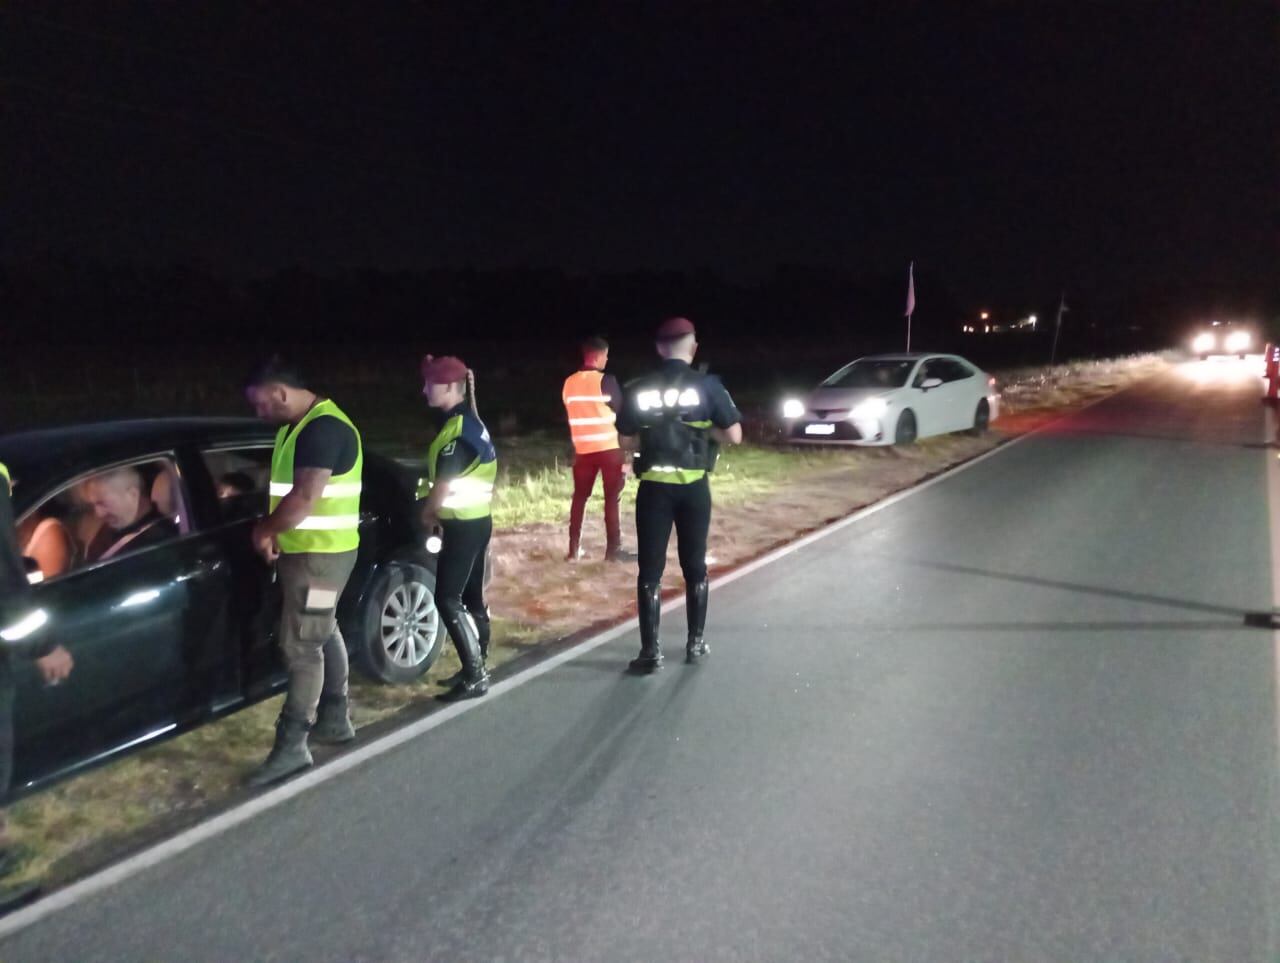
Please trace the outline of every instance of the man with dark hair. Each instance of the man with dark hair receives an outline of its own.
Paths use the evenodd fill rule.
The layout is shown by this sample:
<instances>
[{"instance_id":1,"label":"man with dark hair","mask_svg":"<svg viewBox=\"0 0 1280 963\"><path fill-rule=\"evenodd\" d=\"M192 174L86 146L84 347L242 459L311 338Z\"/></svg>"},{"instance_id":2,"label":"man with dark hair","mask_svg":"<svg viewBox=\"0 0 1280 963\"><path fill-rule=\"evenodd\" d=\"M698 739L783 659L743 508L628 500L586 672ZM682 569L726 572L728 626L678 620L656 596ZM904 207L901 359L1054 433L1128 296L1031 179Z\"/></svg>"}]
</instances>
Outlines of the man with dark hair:
<instances>
[{"instance_id":1,"label":"man with dark hair","mask_svg":"<svg viewBox=\"0 0 1280 963\"><path fill-rule=\"evenodd\" d=\"M345 742L355 738L348 705L348 662L346 646L336 620L337 605L356 561L363 457L360 435L351 420L332 400L320 397L306 386L297 370L275 358L254 370L246 383L246 397L260 419L280 425L272 456L268 515L255 525L252 535L254 547L268 563L276 564L282 592L280 640L289 670L288 694L277 724L275 743L266 761L248 778L251 785L265 785L312 765L307 735L321 742Z\"/></svg>"},{"instance_id":2,"label":"man with dark hair","mask_svg":"<svg viewBox=\"0 0 1280 963\"><path fill-rule=\"evenodd\" d=\"M69 675L75 663L66 648L40 636L32 627L34 615L27 600L30 587L15 536L9 472L4 464L0 462L0 807L7 798L10 786L13 748L13 731L12 722L14 695L11 661L15 657L33 660L46 685L57 685ZM4 810L0 809L0 879L16 868L17 860L9 845ZM16 890L0 888L0 908L31 896L33 887L24 887Z\"/></svg>"},{"instance_id":3,"label":"man with dark hair","mask_svg":"<svg viewBox=\"0 0 1280 963\"><path fill-rule=\"evenodd\" d=\"M581 344L583 367L564 381L562 395L575 452L573 469L574 487L570 517L568 561L575 562L582 557L580 539L585 507L593 489L597 474L602 479L606 533L605 559L611 561L634 560L635 556L621 549L619 505L625 482L625 461L614 423L623 397L616 378L604 371L608 363L609 345L602 337L590 337Z\"/></svg>"}]
</instances>

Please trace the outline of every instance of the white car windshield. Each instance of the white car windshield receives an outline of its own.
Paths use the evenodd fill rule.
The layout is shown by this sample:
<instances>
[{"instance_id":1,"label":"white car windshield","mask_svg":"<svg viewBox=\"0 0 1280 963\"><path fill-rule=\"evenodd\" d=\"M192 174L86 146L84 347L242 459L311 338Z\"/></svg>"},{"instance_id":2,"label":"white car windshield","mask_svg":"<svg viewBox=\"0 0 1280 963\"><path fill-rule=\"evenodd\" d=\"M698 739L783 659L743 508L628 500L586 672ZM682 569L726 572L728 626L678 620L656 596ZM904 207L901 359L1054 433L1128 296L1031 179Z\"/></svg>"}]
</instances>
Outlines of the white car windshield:
<instances>
[{"instance_id":1,"label":"white car windshield","mask_svg":"<svg viewBox=\"0 0 1280 963\"><path fill-rule=\"evenodd\" d=\"M916 364L915 360L893 359L862 359L845 366L821 383L821 387L838 388L895 388L903 386Z\"/></svg>"}]
</instances>

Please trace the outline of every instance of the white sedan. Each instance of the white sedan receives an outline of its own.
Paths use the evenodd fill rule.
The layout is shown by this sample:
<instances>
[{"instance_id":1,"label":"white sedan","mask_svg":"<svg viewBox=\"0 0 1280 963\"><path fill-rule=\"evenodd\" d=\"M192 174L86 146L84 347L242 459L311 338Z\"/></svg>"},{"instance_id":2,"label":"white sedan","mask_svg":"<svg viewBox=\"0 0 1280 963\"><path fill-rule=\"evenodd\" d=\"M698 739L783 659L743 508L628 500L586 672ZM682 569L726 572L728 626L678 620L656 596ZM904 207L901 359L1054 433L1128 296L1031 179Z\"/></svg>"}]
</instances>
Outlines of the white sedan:
<instances>
[{"instance_id":1,"label":"white sedan","mask_svg":"<svg viewBox=\"0 0 1280 963\"><path fill-rule=\"evenodd\" d=\"M925 353L871 355L854 361L834 373L804 398L787 399L782 407L787 440L795 443L861 445L905 445L924 437L959 431L981 434L999 414L999 399L994 378L959 356Z\"/></svg>"}]
</instances>

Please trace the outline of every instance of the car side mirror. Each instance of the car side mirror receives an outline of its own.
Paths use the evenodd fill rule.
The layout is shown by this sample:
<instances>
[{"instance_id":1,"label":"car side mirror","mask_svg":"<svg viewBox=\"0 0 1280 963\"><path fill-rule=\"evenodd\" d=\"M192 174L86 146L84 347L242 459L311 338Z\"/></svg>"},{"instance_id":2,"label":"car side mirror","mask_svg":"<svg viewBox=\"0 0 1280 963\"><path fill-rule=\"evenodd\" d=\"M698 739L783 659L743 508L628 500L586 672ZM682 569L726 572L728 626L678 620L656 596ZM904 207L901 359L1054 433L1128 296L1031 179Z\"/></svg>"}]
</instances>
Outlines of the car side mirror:
<instances>
[{"instance_id":1,"label":"car side mirror","mask_svg":"<svg viewBox=\"0 0 1280 963\"><path fill-rule=\"evenodd\" d=\"M921 389L925 391L941 386L944 382L939 378L928 378L921 383Z\"/></svg>"}]
</instances>

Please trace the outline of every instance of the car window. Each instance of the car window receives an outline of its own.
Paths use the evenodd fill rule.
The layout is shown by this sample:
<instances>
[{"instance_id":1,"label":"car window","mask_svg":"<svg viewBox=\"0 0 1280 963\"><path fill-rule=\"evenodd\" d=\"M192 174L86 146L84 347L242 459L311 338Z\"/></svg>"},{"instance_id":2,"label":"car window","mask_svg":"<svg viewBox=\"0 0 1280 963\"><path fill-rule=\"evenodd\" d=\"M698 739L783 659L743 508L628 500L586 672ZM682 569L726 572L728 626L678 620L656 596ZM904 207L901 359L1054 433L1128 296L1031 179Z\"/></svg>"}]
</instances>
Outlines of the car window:
<instances>
[{"instance_id":1,"label":"car window","mask_svg":"<svg viewBox=\"0 0 1280 963\"><path fill-rule=\"evenodd\" d=\"M862 359L845 366L822 382L822 387L841 388L896 388L904 385L914 364L912 360L880 359Z\"/></svg>"},{"instance_id":2,"label":"car window","mask_svg":"<svg viewBox=\"0 0 1280 963\"><path fill-rule=\"evenodd\" d=\"M912 382L912 386L916 388L920 388L926 380L933 378L941 378L938 366L940 363L939 359L929 359L922 363L919 370Z\"/></svg>"},{"instance_id":3,"label":"car window","mask_svg":"<svg viewBox=\"0 0 1280 963\"><path fill-rule=\"evenodd\" d=\"M940 372L937 376L942 378L944 382L951 382L960 381L972 377L976 372L965 363L955 359L940 359L936 363L939 367Z\"/></svg>"},{"instance_id":4,"label":"car window","mask_svg":"<svg viewBox=\"0 0 1280 963\"><path fill-rule=\"evenodd\" d=\"M213 481L223 520L240 520L262 516L268 511L268 495L272 447L249 447L211 450L202 452L203 459Z\"/></svg>"},{"instance_id":5,"label":"car window","mask_svg":"<svg viewBox=\"0 0 1280 963\"><path fill-rule=\"evenodd\" d=\"M37 502L17 523L17 536L23 555L35 560L45 581L51 580L90 565L108 562L171 541L190 530L189 499L175 464L169 458L151 459L105 467L99 471L81 476Z\"/></svg>"}]
</instances>

